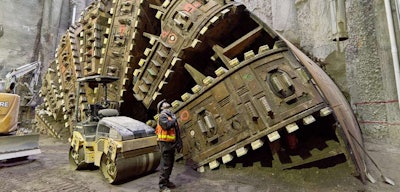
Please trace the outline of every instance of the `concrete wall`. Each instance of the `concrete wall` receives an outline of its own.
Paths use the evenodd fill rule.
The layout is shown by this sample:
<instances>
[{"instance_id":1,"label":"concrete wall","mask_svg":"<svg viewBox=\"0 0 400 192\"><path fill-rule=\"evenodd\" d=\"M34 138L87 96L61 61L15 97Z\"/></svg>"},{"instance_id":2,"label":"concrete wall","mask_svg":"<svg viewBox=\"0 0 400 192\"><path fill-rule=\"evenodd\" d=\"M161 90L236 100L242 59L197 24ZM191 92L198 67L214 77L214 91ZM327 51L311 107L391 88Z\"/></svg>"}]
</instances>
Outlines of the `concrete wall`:
<instances>
[{"instance_id":1,"label":"concrete wall","mask_svg":"<svg viewBox=\"0 0 400 192\"><path fill-rule=\"evenodd\" d=\"M45 0L43 4L43 9L42 7L43 12L42 17L40 46L39 50L39 54L41 58L43 71L47 68L49 63L54 58L55 50L59 42L60 37L65 33L69 26L71 22L71 16L70 11L71 13L72 8L69 1L65 0L59 1L61 0Z\"/></svg>"},{"instance_id":2,"label":"concrete wall","mask_svg":"<svg viewBox=\"0 0 400 192\"><path fill-rule=\"evenodd\" d=\"M39 0L32 0L28 1L24 0L0 0L0 5L1 9L0 14L0 25L3 25L4 33L2 37L0 37L0 68L3 68L0 72L0 78L4 78L6 73L8 73L13 68L37 60L37 56L34 51L38 44L36 40L40 39L40 27L43 1Z\"/></svg>"},{"instance_id":3,"label":"concrete wall","mask_svg":"<svg viewBox=\"0 0 400 192\"><path fill-rule=\"evenodd\" d=\"M386 141L399 143L400 133L399 127L400 123L400 114L394 75L394 69L392 61L387 21L384 6L384 1L369 0L363 1L349 1L348 12L348 23L350 35L349 42L346 48L347 75L351 92L352 100L359 117L360 124L363 125L363 130L366 135L372 136ZM400 30L397 25L396 30Z\"/></svg>"},{"instance_id":4,"label":"concrete wall","mask_svg":"<svg viewBox=\"0 0 400 192\"><path fill-rule=\"evenodd\" d=\"M0 23L4 28L4 34L0 39L0 78L4 78L7 73L13 68L35 61L40 60L42 64L42 68L46 69L49 63L54 57L55 50L59 42L60 37L66 32L71 23L72 11L72 2L76 2L77 13L76 20L79 19L80 14L89 4L93 0L78 0L74 1L64 0L0 0Z\"/></svg>"}]
</instances>

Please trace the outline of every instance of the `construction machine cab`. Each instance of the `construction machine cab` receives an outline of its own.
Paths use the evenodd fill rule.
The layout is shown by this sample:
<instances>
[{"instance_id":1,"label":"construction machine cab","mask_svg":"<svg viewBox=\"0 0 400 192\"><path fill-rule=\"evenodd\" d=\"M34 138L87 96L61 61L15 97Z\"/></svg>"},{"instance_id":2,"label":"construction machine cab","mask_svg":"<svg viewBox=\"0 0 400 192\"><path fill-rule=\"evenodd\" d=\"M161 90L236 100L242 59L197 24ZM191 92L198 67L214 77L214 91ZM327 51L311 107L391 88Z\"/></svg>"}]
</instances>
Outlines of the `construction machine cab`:
<instances>
[{"instance_id":1,"label":"construction machine cab","mask_svg":"<svg viewBox=\"0 0 400 192\"><path fill-rule=\"evenodd\" d=\"M93 89L101 85L104 91L104 96L101 100L96 102L92 104L88 104L87 109L85 112L89 122L98 122L101 118L105 117L114 116L118 116L119 114L118 110L119 106L117 101L112 101L108 100L107 93L107 85L118 80L118 77L106 76L96 75L94 76L90 76L77 79L78 84L77 88L76 101L76 106L79 106L78 102L79 102L79 94L81 91L81 87L86 84ZM75 117L77 122L81 122L79 107L76 107L75 112Z\"/></svg>"}]
</instances>

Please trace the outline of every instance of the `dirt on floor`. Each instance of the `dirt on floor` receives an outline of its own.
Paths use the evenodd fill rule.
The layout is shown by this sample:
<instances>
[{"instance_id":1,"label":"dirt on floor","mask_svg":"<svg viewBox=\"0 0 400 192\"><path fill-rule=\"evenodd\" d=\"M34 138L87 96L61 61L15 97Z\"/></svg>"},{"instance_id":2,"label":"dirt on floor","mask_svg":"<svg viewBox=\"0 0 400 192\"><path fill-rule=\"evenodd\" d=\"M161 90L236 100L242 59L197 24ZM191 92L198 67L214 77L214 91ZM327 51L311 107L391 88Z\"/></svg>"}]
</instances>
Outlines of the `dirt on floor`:
<instances>
[{"instance_id":1,"label":"dirt on floor","mask_svg":"<svg viewBox=\"0 0 400 192\"><path fill-rule=\"evenodd\" d=\"M377 183L369 183L365 185L357 178L352 175L347 163L345 162L323 168L311 167L280 171L264 166L260 163L255 163L248 165L238 163L233 166L222 166L216 170L208 170L203 173L199 173L180 162L176 163L172 174L171 179L178 187L172 191L187 192L218 192L222 191L243 192L304 192L323 191L339 192L350 191L367 192L371 191L400 192L400 175L398 166L400 162L400 146L384 145L368 139L365 146L368 152L378 164L385 176L395 181L395 186L384 183L379 172L369 161L368 166ZM69 191L74 192L78 191L121 192L158 192L158 171L119 185L111 185L106 182L99 170L74 171L70 168L68 158L69 143L41 134L40 143L42 153L29 157L31 162L19 165L6 167L0 167L0 191L9 192L23 192L38 191L42 192Z\"/></svg>"}]
</instances>

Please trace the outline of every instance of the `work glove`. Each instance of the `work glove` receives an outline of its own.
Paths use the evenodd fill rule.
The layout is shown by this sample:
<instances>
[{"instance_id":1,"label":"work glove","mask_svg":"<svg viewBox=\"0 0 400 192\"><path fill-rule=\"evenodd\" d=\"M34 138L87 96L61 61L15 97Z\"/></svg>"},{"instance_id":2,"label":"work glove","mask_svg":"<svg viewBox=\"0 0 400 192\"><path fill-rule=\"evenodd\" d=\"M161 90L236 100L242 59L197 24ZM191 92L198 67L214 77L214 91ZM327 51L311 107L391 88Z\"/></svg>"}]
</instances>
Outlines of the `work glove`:
<instances>
[{"instance_id":1,"label":"work glove","mask_svg":"<svg viewBox=\"0 0 400 192\"><path fill-rule=\"evenodd\" d=\"M180 139L179 138L176 142L175 147L178 153L181 153L182 151L182 146L183 148L182 144L182 140Z\"/></svg>"}]
</instances>

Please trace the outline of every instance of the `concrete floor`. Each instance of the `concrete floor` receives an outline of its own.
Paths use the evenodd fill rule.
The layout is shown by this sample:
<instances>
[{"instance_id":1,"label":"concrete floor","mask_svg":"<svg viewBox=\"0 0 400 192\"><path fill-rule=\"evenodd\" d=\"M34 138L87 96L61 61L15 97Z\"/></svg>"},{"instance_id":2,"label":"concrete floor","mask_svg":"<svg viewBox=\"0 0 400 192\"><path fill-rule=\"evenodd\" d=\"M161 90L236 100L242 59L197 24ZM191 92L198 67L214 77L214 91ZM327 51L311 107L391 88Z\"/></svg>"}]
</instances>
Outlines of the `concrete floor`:
<instances>
[{"instance_id":1,"label":"concrete floor","mask_svg":"<svg viewBox=\"0 0 400 192\"><path fill-rule=\"evenodd\" d=\"M233 168L223 166L216 170L199 173L178 162L173 171L171 179L178 187L172 191L187 192L218 192L222 191L243 192L271 192L278 191L282 192L327 191L335 192L352 191L374 191L400 192L399 185L393 186L383 183L379 176L370 165L372 173L378 181L374 184L363 185L358 179L352 176L346 162L331 167L321 168L316 167L278 171L268 167L263 167L258 163L248 166L238 164ZM119 185L109 185L104 179L99 170L74 171L69 167L68 156L68 143L57 140L48 136L42 135L40 141L42 154L28 157L34 161L29 163L10 167L0 167L0 191L24 192L29 191L71 191L128 192L158 192L158 171ZM368 140L366 145L368 151L378 163L386 176L391 178L398 184L400 177L398 166L400 155L400 147L379 145Z\"/></svg>"}]
</instances>

